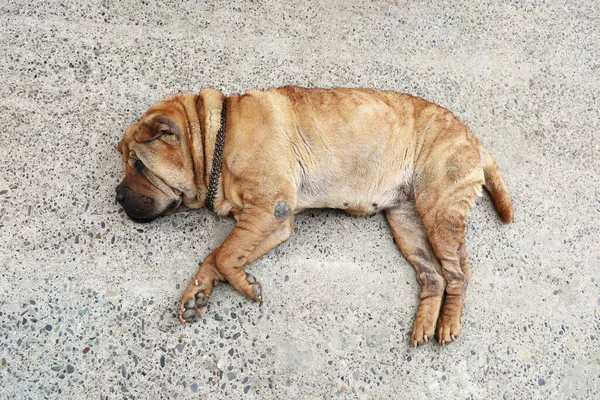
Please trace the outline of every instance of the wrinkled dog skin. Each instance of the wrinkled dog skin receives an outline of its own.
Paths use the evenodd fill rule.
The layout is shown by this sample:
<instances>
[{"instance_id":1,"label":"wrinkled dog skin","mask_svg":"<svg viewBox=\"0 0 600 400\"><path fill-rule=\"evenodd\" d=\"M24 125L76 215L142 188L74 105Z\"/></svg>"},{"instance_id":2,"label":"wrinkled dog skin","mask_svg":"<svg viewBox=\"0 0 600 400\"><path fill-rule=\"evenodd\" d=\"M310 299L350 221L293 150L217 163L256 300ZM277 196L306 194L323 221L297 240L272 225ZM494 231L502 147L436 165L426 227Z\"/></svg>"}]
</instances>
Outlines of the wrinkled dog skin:
<instances>
[{"instance_id":1,"label":"wrinkled dog skin","mask_svg":"<svg viewBox=\"0 0 600 400\"><path fill-rule=\"evenodd\" d=\"M488 189L501 219L507 223L513 220L512 202L495 161L483 145L464 124L445 108L406 94L366 89L307 89L296 87L285 87L226 97L215 89L206 89L197 94L175 94L154 105L135 123L128 128L118 147L122 155L125 177L116 190L116 198L131 219L144 222L185 209L205 207L222 110L225 103L225 141L212 210L221 215L232 214L236 221L234 229L221 245L207 256L181 299L180 316L181 322L193 322L205 310L214 287L220 281L226 281L245 296L262 302L262 287L256 278L245 272L244 267L289 238L293 230L294 214L309 208L340 208L352 214L367 214L384 211L397 244L405 257L414 267L422 289L412 335L412 346L429 341L436 334L441 345L455 340L459 332L464 298L470 276L464 237L467 215L483 185Z\"/></svg>"}]
</instances>

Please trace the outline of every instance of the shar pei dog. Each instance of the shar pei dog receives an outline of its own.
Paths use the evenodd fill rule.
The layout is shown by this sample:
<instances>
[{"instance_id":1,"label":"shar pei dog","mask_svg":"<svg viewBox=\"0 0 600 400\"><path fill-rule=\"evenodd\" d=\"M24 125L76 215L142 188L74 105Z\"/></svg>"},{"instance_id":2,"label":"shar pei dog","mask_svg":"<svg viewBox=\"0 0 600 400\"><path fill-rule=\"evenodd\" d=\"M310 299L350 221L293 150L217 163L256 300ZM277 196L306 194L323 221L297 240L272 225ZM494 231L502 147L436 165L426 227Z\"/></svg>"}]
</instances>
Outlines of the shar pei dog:
<instances>
[{"instance_id":1,"label":"shar pei dog","mask_svg":"<svg viewBox=\"0 0 600 400\"><path fill-rule=\"evenodd\" d=\"M310 208L338 208L356 216L384 211L400 251L416 269L416 277L422 288L412 334L412 346L431 341L436 334L441 345L455 340L461 328L461 316L470 273L465 244L466 218L483 185L489 191L501 220L507 223L513 220L512 202L495 160L481 142L461 121L445 108L414 96L388 91L348 88L312 89L290 86L226 96L216 89L206 89L197 94L181 93L170 96L150 107L137 122L129 126L117 147L122 156L125 177L116 189L116 199L131 219L144 222L182 210L205 207L222 216L232 214L237 223L223 243L206 257L182 296L179 310L181 322L193 322L205 310L216 283L226 281L249 299L263 301L263 290L258 280L244 270L246 266L289 238L293 231L295 214Z\"/></svg>"}]
</instances>

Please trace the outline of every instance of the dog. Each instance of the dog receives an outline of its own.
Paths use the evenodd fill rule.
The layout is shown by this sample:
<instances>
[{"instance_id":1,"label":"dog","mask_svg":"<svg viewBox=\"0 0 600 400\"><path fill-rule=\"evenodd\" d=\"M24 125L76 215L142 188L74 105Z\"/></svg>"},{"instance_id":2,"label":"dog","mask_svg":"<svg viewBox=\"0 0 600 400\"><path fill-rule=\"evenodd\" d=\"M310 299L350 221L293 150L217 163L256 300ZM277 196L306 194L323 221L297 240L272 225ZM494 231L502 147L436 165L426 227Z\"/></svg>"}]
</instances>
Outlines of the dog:
<instances>
[{"instance_id":1,"label":"dog","mask_svg":"<svg viewBox=\"0 0 600 400\"><path fill-rule=\"evenodd\" d=\"M131 220L145 222L186 209L205 207L222 216L232 214L236 221L234 229L220 246L209 254L181 298L179 317L183 323L193 322L205 311L211 293L218 282L226 281L245 296L256 301L263 301L263 286L243 268L289 238L292 234L295 214L309 208L338 208L356 216L384 211L398 248L415 269L417 279L422 287L411 339L414 346L431 341L436 333L440 345L455 341L459 332L465 294L470 277L464 234L469 210L484 186L489 191L501 220L509 224L513 219L512 200L495 161L480 141L464 124L447 109L418 97L390 91L353 88L316 89L287 86L227 96L215 89L204 89L197 94L185 93L174 94L151 106L138 121L129 126L117 147L122 156L125 177L116 189L116 198Z\"/></svg>"}]
</instances>

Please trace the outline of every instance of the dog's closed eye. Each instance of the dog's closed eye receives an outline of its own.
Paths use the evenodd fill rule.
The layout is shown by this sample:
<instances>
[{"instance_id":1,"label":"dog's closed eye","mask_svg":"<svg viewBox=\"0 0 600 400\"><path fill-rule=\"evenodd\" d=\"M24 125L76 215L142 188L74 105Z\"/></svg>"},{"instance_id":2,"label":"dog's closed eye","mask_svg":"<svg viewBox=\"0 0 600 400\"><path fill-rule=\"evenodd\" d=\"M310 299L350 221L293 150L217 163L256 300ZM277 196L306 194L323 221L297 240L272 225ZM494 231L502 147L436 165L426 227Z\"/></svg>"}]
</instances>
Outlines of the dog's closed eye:
<instances>
[{"instance_id":1,"label":"dog's closed eye","mask_svg":"<svg viewBox=\"0 0 600 400\"><path fill-rule=\"evenodd\" d=\"M144 169L144 165L142 161L138 159L134 162L133 167L140 172Z\"/></svg>"},{"instance_id":2,"label":"dog's closed eye","mask_svg":"<svg viewBox=\"0 0 600 400\"><path fill-rule=\"evenodd\" d=\"M159 127L159 131L161 135L173 135L173 133L171 129L168 125L164 124L161 124Z\"/></svg>"}]
</instances>

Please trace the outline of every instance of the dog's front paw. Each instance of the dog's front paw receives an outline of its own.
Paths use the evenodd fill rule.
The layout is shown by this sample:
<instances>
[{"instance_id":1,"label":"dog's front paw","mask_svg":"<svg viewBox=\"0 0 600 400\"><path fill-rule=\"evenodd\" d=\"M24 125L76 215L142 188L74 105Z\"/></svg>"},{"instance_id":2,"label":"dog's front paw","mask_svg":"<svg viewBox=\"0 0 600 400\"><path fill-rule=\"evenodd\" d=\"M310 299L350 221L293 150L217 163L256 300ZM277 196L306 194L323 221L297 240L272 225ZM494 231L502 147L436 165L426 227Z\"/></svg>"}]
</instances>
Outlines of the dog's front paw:
<instances>
[{"instance_id":1,"label":"dog's front paw","mask_svg":"<svg viewBox=\"0 0 600 400\"><path fill-rule=\"evenodd\" d=\"M210 294L214 286L212 282L206 284L203 280L196 278L187 288L182 297L179 309L180 313L179 318L182 323L191 323L196 322L201 315L206 311Z\"/></svg>"},{"instance_id":2,"label":"dog's front paw","mask_svg":"<svg viewBox=\"0 0 600 400\"><path fill-rule=\"evenodd\" d=\"M249 284L250 288L248 297L252 298L256 301L262 302L263 300L263 296L262 285L258 282L254 276L248 273L246 275L246 282Z\"/></svg>"},{"instance_id":3,"label":"dog's front paw","mask_svg":"<svg viewBox=\"0 0 600 400\"><path fill-rule=\"evenodd\" d=\"M195 298L186 300L185 303L182 299L182 306L180 306L180 320L185 323L186 321L191 323L196 322L199 317L203 314L207 307L209 297L200 291L201 292L196 293Z\"/></svg>"}]
</instances>

